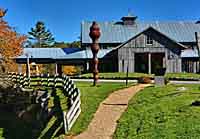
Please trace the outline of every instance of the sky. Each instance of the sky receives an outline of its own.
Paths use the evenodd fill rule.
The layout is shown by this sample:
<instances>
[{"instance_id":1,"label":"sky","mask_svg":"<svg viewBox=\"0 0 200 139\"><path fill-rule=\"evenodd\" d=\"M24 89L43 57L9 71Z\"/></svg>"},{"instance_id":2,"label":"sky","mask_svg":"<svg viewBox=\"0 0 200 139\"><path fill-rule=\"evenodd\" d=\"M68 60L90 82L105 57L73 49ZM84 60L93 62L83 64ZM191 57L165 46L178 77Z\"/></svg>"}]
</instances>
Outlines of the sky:
<instances>
[{"instance_id":1,"label":"sky","mask_svg":"<svg viewBox=\"0 0 200 139\"><path fill-rule=\"evenodd\" d=\"M200 19L200 0L95 0L97 1L91 0L0 0L0 8L8 9L5 19L9 24L10 26L14 27L16 31L22 34L27 34L28 31L30 31L31 27L34 27L37 21L43 21L48 29L51 31L57 41L62 42L70 42L79 40L80 35L81 23L83 21L119 21L122 16L128 15L128 11L137 16L139 21L178 21L182 20L187 21L195 21Z\"/></svg>"}]
</instances>

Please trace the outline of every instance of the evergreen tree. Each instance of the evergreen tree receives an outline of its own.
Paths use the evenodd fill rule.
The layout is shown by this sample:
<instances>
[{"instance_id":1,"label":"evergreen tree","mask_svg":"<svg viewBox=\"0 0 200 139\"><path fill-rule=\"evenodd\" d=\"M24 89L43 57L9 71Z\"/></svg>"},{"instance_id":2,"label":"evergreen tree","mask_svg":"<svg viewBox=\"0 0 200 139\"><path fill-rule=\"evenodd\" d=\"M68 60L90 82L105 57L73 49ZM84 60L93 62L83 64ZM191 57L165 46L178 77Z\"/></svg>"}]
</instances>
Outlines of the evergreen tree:
<instances>
[{"instance_id":1,"label":"evergreen tree","mask_svg":"<svg viewBox=\"0 0 200 139\"><path fill-rule=\"evenodd\" d=\"M49 30L47 30L44 23L40 21L39 20L36 24L35 28L31 28L31 30L32 31L28 32L29 36L29 41L33 42L32 43L32 47L52 47L54 44L54 38L52 34Z\"/></svg>"}]
</instances>

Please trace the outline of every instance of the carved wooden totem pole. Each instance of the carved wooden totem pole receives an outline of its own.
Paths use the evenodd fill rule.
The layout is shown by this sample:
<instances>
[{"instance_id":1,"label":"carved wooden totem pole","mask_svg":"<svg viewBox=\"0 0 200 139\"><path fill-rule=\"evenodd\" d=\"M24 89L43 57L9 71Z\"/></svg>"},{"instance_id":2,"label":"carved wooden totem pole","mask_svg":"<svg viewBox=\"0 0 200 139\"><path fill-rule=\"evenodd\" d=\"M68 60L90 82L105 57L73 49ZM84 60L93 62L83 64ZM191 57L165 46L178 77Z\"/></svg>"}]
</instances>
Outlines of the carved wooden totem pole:
<instances>
[{"instance_id":1,"label":"carved wooden totem pole","mask_svg":"<svg viewBox=\"0 0 200 139\"><path fill-rule=\"evenodd\" d=\"M99 60L98 62L97 54L99 50L99 47L98 40L101 34L100 31L100 29L97 23L95 22L94 21L91 27L90 26L90 31L89 35L92 40L91 51L92 49L93 57L92 63L93 69L92 68L93 72L93 76L94 82L93 80L93 85L96 86L98 79L98 66Z\"/></svg>"}]
</instances>

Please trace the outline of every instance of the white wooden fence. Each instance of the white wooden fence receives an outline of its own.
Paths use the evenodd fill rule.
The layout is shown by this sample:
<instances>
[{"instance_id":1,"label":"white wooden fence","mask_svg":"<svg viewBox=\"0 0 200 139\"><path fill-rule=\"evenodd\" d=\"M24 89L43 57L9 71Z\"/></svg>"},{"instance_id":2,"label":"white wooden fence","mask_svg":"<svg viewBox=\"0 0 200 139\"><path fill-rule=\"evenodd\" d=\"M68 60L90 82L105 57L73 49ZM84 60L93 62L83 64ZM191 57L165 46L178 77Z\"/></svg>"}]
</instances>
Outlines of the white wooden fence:
<instances>
[{"instance_id":1,"label":"white wooden fence","mask_svg":"<svg viewBox=\"0 0 200 139\"><path fill-rule=\"evenodd\" d=\"M17 73L9 73L8 75L8 79L14 82L20 87L22 91L29 91L33 93L34 89L31 88L35 88L33 86L49 87L53 89L57 88L61 88L62 89L64 94L68 97L65 98L68 99L69 103L69 107L68 111L63 111L63 118L65 133L66 133L70 130L77 119L81 112L81 101L80 96L81 94L79 90L75 85L71 79L65 75L60 76L58 75L51 76L47 74L48 75L43 75L45 74L30 77L30 80L25 74Z\"/></svg>"}]
</instances>

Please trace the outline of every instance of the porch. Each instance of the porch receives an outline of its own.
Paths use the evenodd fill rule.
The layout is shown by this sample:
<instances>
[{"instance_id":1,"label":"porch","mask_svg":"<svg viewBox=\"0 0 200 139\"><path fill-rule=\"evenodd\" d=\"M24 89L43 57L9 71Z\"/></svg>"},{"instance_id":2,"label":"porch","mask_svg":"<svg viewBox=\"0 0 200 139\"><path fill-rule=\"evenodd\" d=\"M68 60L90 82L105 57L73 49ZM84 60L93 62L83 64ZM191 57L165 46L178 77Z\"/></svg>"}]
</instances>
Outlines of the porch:
<instances>
[{"instance_id":1,"label":"porch","mask_svg":"<svg viewBox=\"0 0 200 139\"><path fill-rule=\"evenodd\" d=\"M165 68L166 67L165 58L165 53L135 53L135 67L134 71L140 73L140 72L144 73L153 74L155 73L157 69L161 68Z\"/></svg>"}]
</instances>

